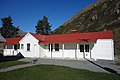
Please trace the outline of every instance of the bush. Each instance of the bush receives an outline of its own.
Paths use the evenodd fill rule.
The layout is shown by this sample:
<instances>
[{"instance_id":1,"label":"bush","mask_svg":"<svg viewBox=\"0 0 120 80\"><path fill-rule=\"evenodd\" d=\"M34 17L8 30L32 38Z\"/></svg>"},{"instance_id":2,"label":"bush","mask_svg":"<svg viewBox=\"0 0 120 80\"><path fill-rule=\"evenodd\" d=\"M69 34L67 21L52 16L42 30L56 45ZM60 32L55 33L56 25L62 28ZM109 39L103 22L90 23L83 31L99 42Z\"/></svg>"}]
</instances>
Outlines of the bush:
<instances>
[{"instance_id":1,"label":"bush","mask_svg":"<svg viewBox=\"0 0 120 80\"><path fill-rule=\"evenodd\" d=\"M115 55L119 55L120 57L120 50L116 50L115 53Z\"/></svg>"}]
</instances>

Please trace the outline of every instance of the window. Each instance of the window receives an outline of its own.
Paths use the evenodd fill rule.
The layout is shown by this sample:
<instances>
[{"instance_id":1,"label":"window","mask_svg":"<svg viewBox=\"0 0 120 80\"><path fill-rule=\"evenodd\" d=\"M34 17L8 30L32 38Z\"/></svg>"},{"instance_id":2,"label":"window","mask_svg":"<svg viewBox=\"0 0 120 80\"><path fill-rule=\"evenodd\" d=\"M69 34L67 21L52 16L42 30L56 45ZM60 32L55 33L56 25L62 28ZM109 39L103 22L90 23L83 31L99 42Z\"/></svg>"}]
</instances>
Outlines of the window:
<instances>
[{"instance_id":1,"label":"window","mask_svg":"<svg viewBox=\"0 0 120 80\"><path fill-rule=\"evenodd\" d=\"M48 47L50 52L50 45L51 45L51 51L53 51L53 45L54 44L49 44Z\"/></svg>"},{"instance_id":2,"label":"window","mask_svg":"<svg viewBox=\"0 0 120 80\"><path fill-rule=\"evenodd\" d=\"M55 44L55 51L59 51L59 44Z\"/></svg>"},{"instance_id":3,"label":"window","mask_svg":"<svg viewBox=\"0 0 120 80\"><path fill-rule=\"evenodd\" d=\"M13 45L7 45L7 49L13 49Z\"/></svg>"},{"instance_id":4,"label":"window","mask_svg":"<svg viewBox=\"0 0 120 80\"><path fill-rule=\"evenodd\" d=\"M27 46L27 51L30 51L30 43L28 43Z\"/></svg>"},{"instance_id":5,"label":"window","mask_svg":"<svg viewBox=\"0 0 120 80\"><path fill-rule=\"evenodd\" d=\"M14 49L17 50L17 45L14 45Z\"/></svg>"},{"instance_id":6,"label":"window","mask_svg":"<svg viewBox=\"0 0 120 80\"><path fill-rule=\"evenodd\" d=\"M4 48L5 49L7 49L7 45L5 43Z\"/></svg>"},{"instance_id":7,"label":"window","mask_svg":"<svg viewBox=\"0 0 120 80\"><path fill-rule=\"evenodd\" d=\"M85 45L85 52L89 52L89 45Z\"/></svg>"},{"instance_id":8,"label":"window","mask_svg":"<svg viewBox=\"0 0 120 80\"><path fill-rule=\"evenodd\" d=\"M19 44L15 44L14 47L15 50L20 49L20 45Z\"/></svg>"},{"instance_id":9,"label":"window","mask_svg":"<svg viewBox=\"0 0 120 80\"><path fill-rule=\"evenodd\" d=\"M20 49L20 44L18 44L17 47L17 49Z\"/></svg>"},{"instance_id":10,"label":"window","mask_svg":"<svg viewBox=\"0 0 120 80\"><path fill-rule=\"evenodd\" d=\"M84 52L84 45L80 45L80 52Z\"/></svg>"},{"instance_id":11,"label":"window","mask_svg":"<svg viewBox=\"0 0 120 80\"><path fill-rule=\"evenodd\" d=\"M21 44L21 49L24 49L24 44Z\"/></svg>"}]
</instances>

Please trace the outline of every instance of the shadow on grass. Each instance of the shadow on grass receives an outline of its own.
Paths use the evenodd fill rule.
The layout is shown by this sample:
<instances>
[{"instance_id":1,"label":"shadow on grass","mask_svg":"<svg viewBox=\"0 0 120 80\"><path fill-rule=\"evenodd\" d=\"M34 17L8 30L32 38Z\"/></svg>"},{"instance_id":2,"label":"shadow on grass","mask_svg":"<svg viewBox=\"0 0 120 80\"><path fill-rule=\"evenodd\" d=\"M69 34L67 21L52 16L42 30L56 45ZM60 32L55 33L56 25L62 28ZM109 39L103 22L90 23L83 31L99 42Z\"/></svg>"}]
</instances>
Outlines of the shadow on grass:
<instances>
[{"instance_id":1,"label":"shadow on grass","mask_svg":"<svg viewBox=\"0 0 120 80\"><path fill-rule=\"evenodd\" d=\"M120 75L120 74L116 73L118 72L108 67L102 67L101 65L94 63L94 62L87 59L86 60L99 67L111 73L113 73L119 75Z\"/></svg>"},{"instance_id":2,"label":"shadow on grass","mask_svg":"<svg viewBox=\"0 0 120 80\"><path fill-rule=\"evenodd\" d=\"M20 53L19 53L15 56L6 56L0 57L0 62L2 62L13 61L18 60L24 58L24 56Z\"/></svg>"}]
</instances>

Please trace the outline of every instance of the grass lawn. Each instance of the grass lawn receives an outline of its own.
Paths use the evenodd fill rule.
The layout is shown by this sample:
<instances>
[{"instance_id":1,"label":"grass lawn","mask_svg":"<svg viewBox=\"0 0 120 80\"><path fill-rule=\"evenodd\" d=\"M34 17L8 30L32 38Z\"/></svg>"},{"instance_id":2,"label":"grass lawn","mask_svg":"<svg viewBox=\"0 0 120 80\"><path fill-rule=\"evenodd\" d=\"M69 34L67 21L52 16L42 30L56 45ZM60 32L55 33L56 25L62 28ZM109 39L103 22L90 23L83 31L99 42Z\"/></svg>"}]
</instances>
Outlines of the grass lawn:
<instances>
[{"instance_id":1,"label":"grass lawn","mask_svg":"<svg viewBox=\"0 0 120 80\"><path fill-rule=\"evenodd\" d=\"M0 65L0 69L9 67L17 65L24 64L28 63L29 62L17 61L10 61L6 62L1 62Z\"/></svg>"},{"instance_id":2,"label":"grass lawn","mask_svg":"<svg viewBox=\"0 0 120 80\"><path fill-rule=\"evenodd\" d=\"M93 72L86 70L77 69L66 67L61 66L49 65L38 65L34 66L26 68L16 70L8 72L0 73L0 79L3 80L120 80L120 76L118 75L113 74L101 73L97 72Z\"/></svg>"}]
</instances>

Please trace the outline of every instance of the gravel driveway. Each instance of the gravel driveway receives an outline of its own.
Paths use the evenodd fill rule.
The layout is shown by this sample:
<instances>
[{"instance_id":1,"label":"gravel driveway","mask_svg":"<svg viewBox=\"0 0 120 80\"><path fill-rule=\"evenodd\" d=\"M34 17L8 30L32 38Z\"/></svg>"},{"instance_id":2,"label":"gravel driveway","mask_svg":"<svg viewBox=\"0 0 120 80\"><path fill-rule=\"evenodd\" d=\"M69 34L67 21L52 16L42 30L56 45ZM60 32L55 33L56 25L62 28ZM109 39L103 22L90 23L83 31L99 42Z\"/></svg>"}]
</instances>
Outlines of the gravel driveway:
<instances>
[{"instance_id":1,"label":"gravel driveway","mask_svg":"<svg viewBox=\"0 0 120 80\"><path fill-rule=\"evenodd\" d=\"M23 59L18 60L20 61L24 61L31 62L29 64L23 65L14 66L9 68L3 69L0 70L0 72L4 72L9 71L16 69L22 68L30 66L32 66L40 64L56 65L64 66L80 69L85 69L90 71L99 72L111 73L120 74L120 66L114 65L114 61L101 60L93 61L85 59L79 60L72 60L68 59L70 60L64 59L66 60L62 59L36 59L29 58L25 58ZM32 62L30 61L34 61L35 60L35 64L31 63Z\"/></svg>"},{"instance_id":2,"label":"gravel driveway","mask_svg":"<svg viewBox=\"0 0 120 80\"><path fill-rule=\"evenodd\" d=\"M85 60L69 60L55 59L38 59L37 63L42 64L47 64L52 65L50 64L55 65L66 66L74 68L83 69L84 69L96 72L104 72L109 73L109 72L99 67L88 61L84 59ZM30 61L32 59L26 59L28 58L22 60L26 61Z\"/></svg>"}]
</instances>

